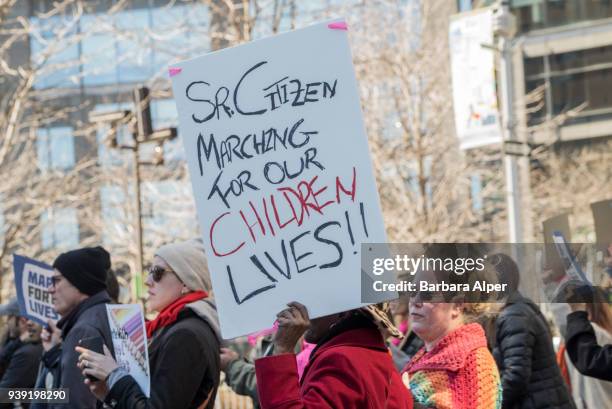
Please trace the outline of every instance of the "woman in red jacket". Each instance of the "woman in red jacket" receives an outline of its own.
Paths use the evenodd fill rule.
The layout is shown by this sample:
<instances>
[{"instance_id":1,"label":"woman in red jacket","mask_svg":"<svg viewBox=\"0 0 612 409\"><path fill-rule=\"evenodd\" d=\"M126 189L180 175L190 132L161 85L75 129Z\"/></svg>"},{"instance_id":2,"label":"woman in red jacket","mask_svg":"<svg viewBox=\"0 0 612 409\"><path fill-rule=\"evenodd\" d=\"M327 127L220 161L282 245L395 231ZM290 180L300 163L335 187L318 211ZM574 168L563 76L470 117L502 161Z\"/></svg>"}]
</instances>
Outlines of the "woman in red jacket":
<instances>
[{"instance_id":1,"label":"woman in red jacket","mask_svg":"<svg viewBox=\"0 0 612 409\"><path fill-rule=\"evenodd\" d=\"M279 327L274 340L274 356L257 359L255 363L261 409L360 409L364 408L413 409L412 397L402 382L384 342L379 326L396 335L400 334L381 311L372 306L309 320L307 308L295 301L277 315ZM317 344L299 382L296 363L293 352L297 342L303 334L307 342Z\"/></svg>"}]
</instances>

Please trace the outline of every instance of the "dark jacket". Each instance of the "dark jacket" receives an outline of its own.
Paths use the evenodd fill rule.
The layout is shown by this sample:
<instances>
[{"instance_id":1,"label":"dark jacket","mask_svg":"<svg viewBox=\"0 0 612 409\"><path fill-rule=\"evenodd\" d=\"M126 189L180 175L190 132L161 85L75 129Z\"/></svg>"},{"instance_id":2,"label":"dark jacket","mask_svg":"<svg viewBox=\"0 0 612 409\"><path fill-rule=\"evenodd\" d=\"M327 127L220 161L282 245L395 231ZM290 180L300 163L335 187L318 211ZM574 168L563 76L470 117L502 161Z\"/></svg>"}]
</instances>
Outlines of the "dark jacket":
<instances>
[{"instance_id":1,"label":"dark jacket","mask_svg":"<svg viewBox=\"0 0 612 409\"><path fill-rule=\"evenodd\" d=\"M208 403L205 408L210 409L214 408L215 398L220 379L220 344L216 334L208 323L187 308L181 311L176 322L160 329L154 333L148 347L151 378L151 397L147 398L142 392L135 380L130 376L126 376L117 381L109 392L105 400L108 405L116 409L143 409L147 408L164 409L196 409L208 399Z\"/></svg>"},{"instance_id":2,"label":"dark jacket","mask_svg":"<svg viewBox=\"0 0 612 409\"><path fill-rule=\"evenodd\" d=\"M248 361L243 359L238 359L229 363L225 372L226 376L225 381L232 390L237 394L251 397L254 409L259 409L259 400L257 392L257 384L256 380L255 367L254 363Z\"/></svg>"},{"instance_id":3,"label":"dark jacket","mask_svg":"<svg viewBox=\"0 0 612 409\"><path fill-rule=\"evenodd\" d=\"M22 343L18 338L8 338L0 350L0 380L3 376L10 363L10 361L16 349L20 347Z\"/></svg>"},{"instance_id":4,"label":"dark jacket","mask_svg":"<svg viewBox=\"0 0 612 409\"><path fill-rule=\"evenodd\" d=\"M61 344L58 344L44 353L42 356L39 370L35 385L35 388L46 389L55 389L60 388L60 377L61 355L62 353ZM30 409L46 409L50 407L50 405L44 402L31 403Z\"/></svg>"},{"instance_id":5,"label":"dark jacket","mask_svg":"<svg viewBox=\"0 0 612 409\"><path fill-rule=\"evenodd\" d=\"M424 343L413 331L409 331L398 346L391 345L390 348L395 366L398 371L401 371L418 351L423 347Z\"/></svg>"},{"instance_id":6,"label":"dark jacket","mask_svg":"<svg viewBox=\"0 0 612 409\"><path fill-rule=\"evenodd\" d=\"M571 312L567 317L566 349L574 366L584 375L608 381L612 381L612 344L602 346L598 345L597 341L593 328L588 320L588 312L580 311Z\"/></svg>"},{"instance_id":7,"label":"dark jacket","mask_svg":"<svg viewBox=\"0 0 612 409\"><path fill-rule=\"evenodd\" d=\"M62 350L60 362L60 387L69 389L69 404L61 404L50 406L51 408L64 409L89 409L98 407L97 400L84 382L84 378L81 371L77 366L79 354L74 350L80 339L95 336L101 337L114 356L114 351L105 304L110 302L110 297L106 291L102 291L83 301L56 324L62 331Z\"/></svg>"},{"instance_id":8,"label":"dark jacket","mask_svg":"<svg viewBox=\"0 0 612 409\"><path fill-rule=\"evenodd\" d=\"M516 293L511 295L499 315L496 322L496 345L494 349L494 355L500 372L503 391L502 408L507 409L574 409L575 405L567 389L556 361L556 357L552 343L552 338L546 320L537 306L530 300Z\"/></svg>"},{"instance_id":9,"label":"dark jacket","mask_svg":"<svg viewBox=\"0 0 612 409\"><path fill-rule=\"evenodd\" d=\"M40 343L33 343L29 342L25 343L19 340L13 340L11 344L6 346L12 350L12 354L9 358L7 367L0 381L0 388L30 388L34 387L38 369L42 353L42 347ZM0 405L0 409L12 408L13 404L4 403ZM24 407L29 407L23 403Z\"/></svg>"},{"instance_id":10,"label":"dark jacket","mask_svg":"<svg viewBox=\"0 0 612 409\"><path fill-rule=\"evenodd\" d=\"M356 326L342 331L316 347L311 354L310 359L299 382L295 354L282 354L258 359L255 363L261 409L359 409L364 408L413 409L412 397L403 383L395 367L379 330L372 326Z\"/></svg>"}]
</instances>

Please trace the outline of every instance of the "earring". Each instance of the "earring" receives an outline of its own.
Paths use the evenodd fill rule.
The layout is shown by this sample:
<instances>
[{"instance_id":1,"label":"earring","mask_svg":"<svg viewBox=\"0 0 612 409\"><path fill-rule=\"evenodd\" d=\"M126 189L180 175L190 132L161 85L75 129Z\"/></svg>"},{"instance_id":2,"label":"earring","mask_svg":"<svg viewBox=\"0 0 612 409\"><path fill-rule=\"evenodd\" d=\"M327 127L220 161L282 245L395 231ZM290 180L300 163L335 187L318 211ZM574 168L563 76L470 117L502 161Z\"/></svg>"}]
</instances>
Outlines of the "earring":
<instances>
[{"instance_id":1,"label":"earring","mask_svg":"<svg viewBox=\"0 0 612 409\"><path fill-rule=\"evenodd\" d=\"M183 287L181 291L181 294L184 295L188 293L188 289L185 287Z\"/></svg>"}]
</instances>

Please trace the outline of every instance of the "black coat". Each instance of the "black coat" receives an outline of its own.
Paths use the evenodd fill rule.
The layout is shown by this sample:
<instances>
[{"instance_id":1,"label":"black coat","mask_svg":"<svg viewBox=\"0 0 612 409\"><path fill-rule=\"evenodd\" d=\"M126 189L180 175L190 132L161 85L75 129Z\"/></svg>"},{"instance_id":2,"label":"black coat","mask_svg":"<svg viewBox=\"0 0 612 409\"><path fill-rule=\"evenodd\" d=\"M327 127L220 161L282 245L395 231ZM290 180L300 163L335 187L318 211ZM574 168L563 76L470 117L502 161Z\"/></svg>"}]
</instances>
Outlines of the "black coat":
<instances>
[{"instance_id":1,"label":"black coat","mask_svg":"<svg viewBox=\"0 0 612 409\"><path fill-rule=\"evenodd\" d=\"M220 344L214 332L207 322L197 316L189 309L183 309L176 322L160 329L154 334L149 344L149 358L151 378L151 397L147 398L142 392L135 380L130 376L125 376L115 383L104 401L114 409L195 409L208 399L207 409L213 409L220 378Z\"/></svg>"},{"instance_id":2,"label":"black coat","mask_svg":"<svg viewBox=\"0 0 612 409\"><path fill-rule=\"evenodd\" d=\"M61 357L62 352L61 343L43 353L37 378L35 388L48 389L56 389L60 387L61 373L60 375ZM31 404L30 409L46 409L51 407L51 405L45 402L36 402Z\"/></svg>"},{"instance_id":3,"label":"black coat","mask_svg":"<svg viewBox=\"0 0 612 409\"><path fill-rule=\"evenodd\" d=\"M5 347L11 350L10 356L6 357L8 360L8 364L4 373L0 381L0 388L34 388L39 365L42 354L42 347L40 343L24 343L19 340L14 340ZM13 407L13 403L1 403L0 409L9 408ZM29 407L23 403L24 407Z\"/></svg>"},{"instance_id":4,"label":"black coat","mask_svg":"<svg viewBox=\"0 0 612 409\"><path fill-rule=\"evenodd\" d=\"M502 408L507 409L574 409L575 405L566 386L557 363L550 332L546 320L537 306L531 301L516 293L511 296L499 315L496 322L496 344L494 348L494 356L499 367L503 391Z\"/></svg>"},{"instance_id":5,"label":"black coat","mask_svg":"<svg viewBox=\"0 0 612 409\"><path fill-rule=\"evenodd\" d=\"M57 325L62 331L62 351L60 361L60 388L69 388L69 404L48 405L50 407L60 409L92 409L99 406L96 398L84 383L84 378L81 371L77 366L79 354L75 350L79 340L83 338L98 336L102 338L114 357L114 350L105 304L110 302L110 298L105 290L88 298L75 307L71 312L60 320Z\"/></svg>"},{"instance_id":6,"label":"black coat","mask_svg":"<svg viewBox=\"0 0 612 409\"><path fill-rule=\"evenodd\" d=\"M608 381L612 381L612 344L599 346L592 326L588 320L588 316L586 312L582 311L576 311L571 313L567 316L566 349L574 366L584 375Z\"/></svg>"},{"instance_id":7,"label":"black coat","mask_svg":"<svg viewBox=\"0 0 612 409\"><path fill-rule=\"evenodd\" d=\"M409 331L398 346L390 345L390 349L392 353L393 362L397 370L401 373L404 368L416 353L423 347L424 343L413 331Z\"/></svg>"}]
</instances>

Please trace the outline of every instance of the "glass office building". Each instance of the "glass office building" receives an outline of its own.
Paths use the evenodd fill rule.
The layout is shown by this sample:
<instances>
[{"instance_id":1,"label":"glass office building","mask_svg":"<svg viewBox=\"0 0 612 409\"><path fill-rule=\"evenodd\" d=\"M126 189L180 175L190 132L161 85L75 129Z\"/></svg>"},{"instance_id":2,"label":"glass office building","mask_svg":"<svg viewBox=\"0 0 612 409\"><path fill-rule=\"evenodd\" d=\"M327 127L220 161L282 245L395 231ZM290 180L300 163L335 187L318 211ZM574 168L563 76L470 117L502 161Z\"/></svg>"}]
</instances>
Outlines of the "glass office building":
<instances>
[{"instance_id":1,"label":"glass office building","mask_svg":"<svg viewBox=\"0 0 612 409\"><path fill-rule=\"evenodd\" d=\"M524 129L529 129L528 141L535 143L550 143L550 127L542 126L565 114L570 113L554 131L556 139L563 141L611 136L612 132L612 99L610 88L612 81L612 1L606 0L511 0L511 9L517 20L517 32L514 44L514 71L516 102L518 106L525 107L519 114L518 123ZM457 4L460 11L468 11L475 5L492 5L494 1L459 0ZM542 90L542 96L538 101L525 104L525 97L538 92Z\"/></svg>"}]
</instances>

